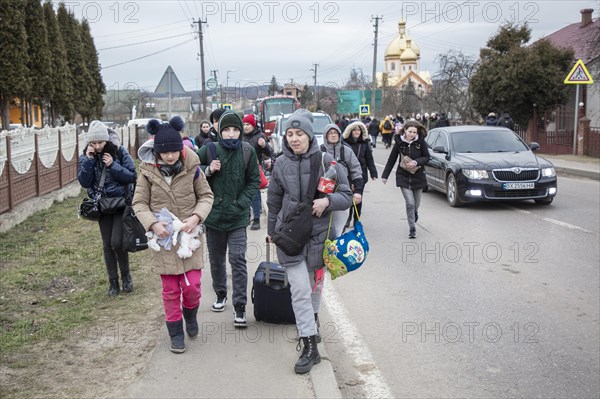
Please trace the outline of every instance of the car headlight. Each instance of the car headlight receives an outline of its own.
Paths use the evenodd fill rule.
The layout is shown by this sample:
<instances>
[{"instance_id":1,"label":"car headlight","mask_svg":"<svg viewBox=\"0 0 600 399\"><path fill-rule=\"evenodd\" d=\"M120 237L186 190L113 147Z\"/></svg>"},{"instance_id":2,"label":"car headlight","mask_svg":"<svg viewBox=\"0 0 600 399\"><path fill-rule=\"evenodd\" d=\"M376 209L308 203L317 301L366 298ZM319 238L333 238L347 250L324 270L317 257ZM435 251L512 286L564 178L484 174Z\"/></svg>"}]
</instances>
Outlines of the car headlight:
<instances>
[{"instance_id":1,"label":"car headlight","mask_svg":"<svg viewBox=\"0 0 600 399\"><path fill-rule=\"evenodd\" d=\"M477 180L482 179L486 179L488 178L488 174L486 170L463 169L462 171L463 173L467 178Z\"/></svg>"},{"instance_id":2,"label":"car headlight","mask_svg":"<svg viewBox=\"0 0 600 399\"><path fill-rule=\"evenodd\" d=\"M555 169L552 167L548 167L550 168L542 168L542 176L545 177L555 177L556 175Z\"/></svg>"}]
</instances>

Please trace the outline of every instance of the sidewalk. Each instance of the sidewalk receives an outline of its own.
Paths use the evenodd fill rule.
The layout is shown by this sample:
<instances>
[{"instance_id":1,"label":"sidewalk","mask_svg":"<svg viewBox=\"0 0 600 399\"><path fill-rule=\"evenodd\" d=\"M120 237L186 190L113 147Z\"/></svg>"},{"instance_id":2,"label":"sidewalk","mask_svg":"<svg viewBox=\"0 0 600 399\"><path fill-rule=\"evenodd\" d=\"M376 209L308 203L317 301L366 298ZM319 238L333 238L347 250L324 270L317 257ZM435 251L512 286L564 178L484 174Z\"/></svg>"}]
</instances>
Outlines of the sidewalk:
<instances>
[{"instance_id":1,"label":"sidewalk","mask_svg":"<svg viewBox=\"0 0 600 399\"><path fill-rule=\"evenodd\" d=\"M278 398L342 398L332 366L322 343L318 345L321 356L321 363L314 366L309 374L296 375L293 367L301 352L296 352L297 336L295 325L276 325L255 321L251 299L252 280L257 266L265 257L266 218L263 213L260 231L248 231L248 299L247 312L248 328L236 329L233 325L233 306L231 302L231 277L228 269L228 301L224 312L216 313L210 310L214 297L207 252L202 279L202 295L198 317L201 331L197 339L191 341L186 335L186 353L174 354L169 351L169 338L165 326L161 328L158 344L141 379L129 388L129 397L136 398ZM319 314L322 325L330 321L324 303Z\"/></svg>"},{"instance_id":2,"label":"sidewalk","mask_svg":"<svg viewBox=\"0 0 600 399\"><path fill-rule=\"evenodd\" d=\"M571 155L554 155L540 154L538 153L537 155L548 160L554 164L556 171L559 175L565 174L578 176L596 180L600 180L600 159L591 157Z\"/></svg>"}]
</instances>

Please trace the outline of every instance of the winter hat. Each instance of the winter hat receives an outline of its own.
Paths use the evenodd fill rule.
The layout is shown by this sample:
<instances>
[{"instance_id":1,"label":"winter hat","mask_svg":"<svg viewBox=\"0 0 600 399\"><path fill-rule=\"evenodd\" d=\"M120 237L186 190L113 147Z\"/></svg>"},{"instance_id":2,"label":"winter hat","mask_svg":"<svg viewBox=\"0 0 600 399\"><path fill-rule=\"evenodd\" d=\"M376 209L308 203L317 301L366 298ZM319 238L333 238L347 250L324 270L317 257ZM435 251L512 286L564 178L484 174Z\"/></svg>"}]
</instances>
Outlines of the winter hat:
<instances>
[{"instance_id":1,"label":"winter hat","mask_svg":"<svg viewBox=\"0 0 600 399\"><path fill-rule=\"evenodd\" d=\"M176 152L183 150L183 144L182 137L180 133L183 130L184 122L182 118L178 116L174 116L167 122L162 123L162 122L156 119L152 119L146 124L146 129L149 134L154 135L154 149L155 153Z\"/></svg>"},{"instance_id":2,"label":"winter hat","mask_svg":"<svg viewBox=\"0 0 600 399\"><path fill-rule=\"evenodd\" d=\"M284 132L291 128L301 129L308 135L310 140L312 140L314 136L313 129L312 125L314 120L312 115L310 111L300 108L295 111L287 120L284 126Z\"/></svg>"},{"instance_id":3,"label":"winter hat","mask_svg":"<svg viewBox=\"0 0 600 399\"><path fill-rule=\"evenodd\" d=\"M210 115L209 119L211 123L215 123L213 122L216 121L218 122L223 113L226 111L224 108L217 108L219 109L215 109Z\"/></svg>"},{"instance_id":4,"label":"winter hat","mask_svg":"<svg viewBox=\"0 0 600 399\"><path fill-rule=\"evenodd\" d=\"M219 120L219 135L226 127L234 127L238 129L242 132L243 130L243 124L241 119L239 115L233 111L229 110L224 112L221 116Z\"/></svg>"},{"instance_id":5,"label":"winter hat","mask_svg":"<svg viewBox=\"0 0 600 399\"><path fill-rule=\"evenodd\" d=\"M107 126L97 120L95 120L90 123L88 131L86 137L88 143L92 142L101 141L109 141L109 134Z\"/></svg>"},{"instance_id":6,"label":"winter hat","mask_svg":"<svg viewBox=\"0 0 600 399\"><path fill-rule=\"evenodd\" d=\"M243 123L247 123L253 126L254 127L256 127L256 120L254 114L249 114L245 116L244 117L242 121Z\"/></svg>"},{"instance_id":7,"label":"winter hat","mask_svg":"<svg viewBox=\"0 0 600 399\"><path fill-rule=\"evenodd\" d=\"M494 112L490 112L488 115L488 117L496 117L496 114Z\"/></svg>"}]
</instances>

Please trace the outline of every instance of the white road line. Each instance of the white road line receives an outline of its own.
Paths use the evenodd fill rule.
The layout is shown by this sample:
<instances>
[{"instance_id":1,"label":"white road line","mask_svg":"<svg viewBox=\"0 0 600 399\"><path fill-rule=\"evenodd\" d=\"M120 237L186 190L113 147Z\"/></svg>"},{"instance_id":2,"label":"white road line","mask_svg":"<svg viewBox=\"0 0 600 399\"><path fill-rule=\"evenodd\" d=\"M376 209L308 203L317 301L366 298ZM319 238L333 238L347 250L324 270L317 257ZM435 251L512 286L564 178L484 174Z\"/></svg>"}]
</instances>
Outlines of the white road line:
<instances>
[{"instance_id":1,"label":"white road line","mask_svg":"<svg viewBox=\"0 0 600 399\"><path fill-rule=\"evenodd\" d=\"M323 291L323 298L329 314L338 326L341 338L346 352L352 359L356 370L361 378L364 382L365 398L392 398L393 396L382 374L376 364L363 338L349 318L348 313L342 301L336 291L329 278L328 283L326 287Z\"/></svg>"},{"instance_id":2,"label":"white road line","mask_svg":"<svg viewBox=\"0 0 600 399\"><path fill-rule=\"evenodd\" d=\"M507 205L506 208L513 210L519 213L526 214L542 220L556 225L574 230L576 230L590 234L597 234L592 231L585 229L581 227L564 222L556 219L545 217L541 217L537 215L532 212Z\"/></svg>"}]
</instances>

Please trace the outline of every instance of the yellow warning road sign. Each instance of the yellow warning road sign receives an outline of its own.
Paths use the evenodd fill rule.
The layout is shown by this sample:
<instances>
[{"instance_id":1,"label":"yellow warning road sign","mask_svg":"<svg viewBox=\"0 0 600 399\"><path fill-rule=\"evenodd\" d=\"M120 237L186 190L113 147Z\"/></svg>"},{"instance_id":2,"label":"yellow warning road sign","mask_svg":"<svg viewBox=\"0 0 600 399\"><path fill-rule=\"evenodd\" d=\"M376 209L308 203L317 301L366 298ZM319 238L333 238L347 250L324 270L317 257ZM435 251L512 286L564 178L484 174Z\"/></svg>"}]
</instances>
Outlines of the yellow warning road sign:
<instances>
[{"instance_id":1,"label":"yellow warning road sign","mask_svg":"<svg viewBox=\"0 0 600 399\"><path fill-rule=\"evenodd\" d=\"M594 82L592 78L585 65L581 59L579 59L574 66L567 76L564 81L565 84L593 84Z\"/></svg>"}]
</instances>

